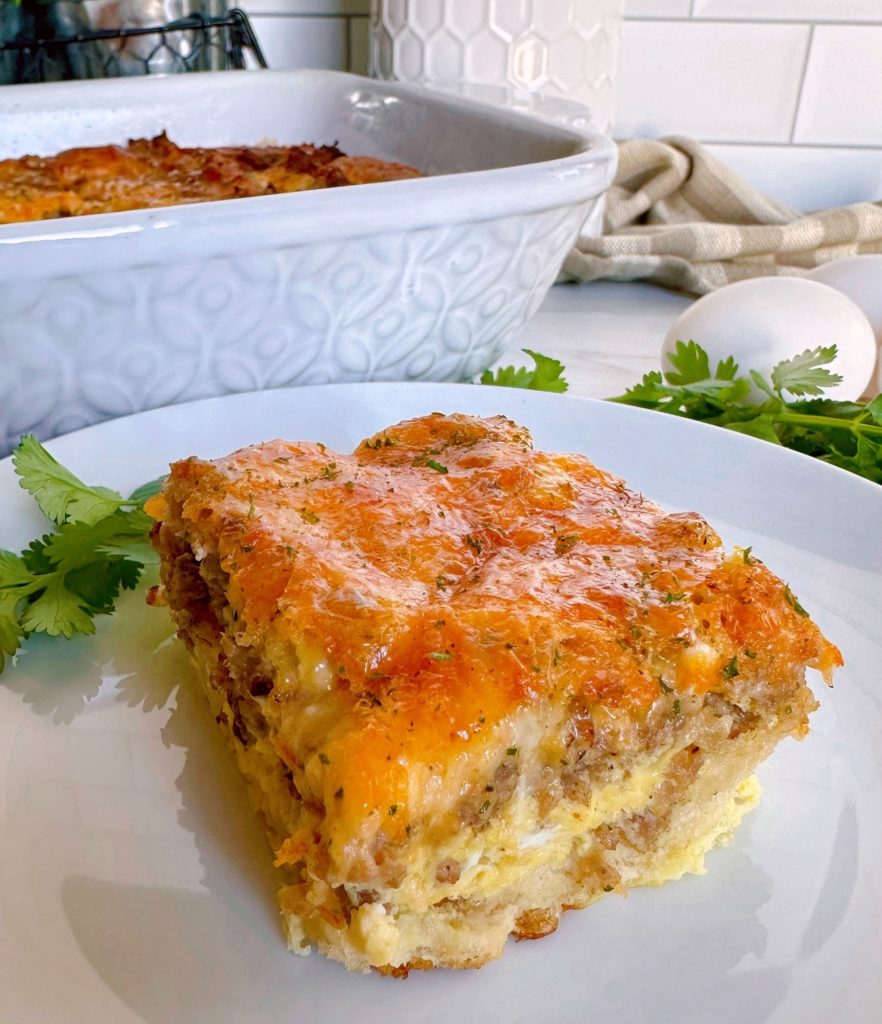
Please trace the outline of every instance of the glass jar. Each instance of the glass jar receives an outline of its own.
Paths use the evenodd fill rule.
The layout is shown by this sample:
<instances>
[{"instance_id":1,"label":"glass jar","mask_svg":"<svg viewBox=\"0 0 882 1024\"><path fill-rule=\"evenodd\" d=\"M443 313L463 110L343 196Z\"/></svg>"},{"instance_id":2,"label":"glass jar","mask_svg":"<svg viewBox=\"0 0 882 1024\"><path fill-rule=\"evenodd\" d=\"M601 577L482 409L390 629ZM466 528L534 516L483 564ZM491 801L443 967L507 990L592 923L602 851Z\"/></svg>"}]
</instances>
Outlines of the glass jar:
<instances>
[{"instance_id":1,"label":"glass jar","mask_svg":"<svg viewBox=\"0 0 882 1024\"><path fill-rule=\"evenodd\" d=\"M592 125L607 134L612 123L614 82L619 48L622 0L373 0L371 20L371 70L376 78L449 84L472 84L496 88L520 100L526 97L560 97L590 108Z\"/></svg>"}]
</instances>

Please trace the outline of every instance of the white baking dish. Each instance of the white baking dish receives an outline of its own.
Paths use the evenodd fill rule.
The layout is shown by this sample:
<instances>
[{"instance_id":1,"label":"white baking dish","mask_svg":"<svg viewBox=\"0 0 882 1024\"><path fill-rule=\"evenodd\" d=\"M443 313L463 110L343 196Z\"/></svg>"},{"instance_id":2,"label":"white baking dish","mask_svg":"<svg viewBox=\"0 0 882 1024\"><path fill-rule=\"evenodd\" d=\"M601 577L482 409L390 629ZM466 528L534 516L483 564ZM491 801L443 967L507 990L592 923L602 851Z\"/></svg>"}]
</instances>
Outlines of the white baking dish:
<instances>
[{"instance_id":1,"label":"white baking dish","mask_svg":"<svg viewBox=\"0 0 882 1024\"><path fill-rule=\"evenodd\" d=\"M45 438L105 418L196 397L296 383L392 379L461 380L491 362L538 306L583 221L597 205L614 172L615 150L609 141L568 126L420 89L330 71L227 73L7 87L0 98L0 156L54 153L71 146L117 143L166 131L181 145L337 143L348 153L380 156L413 164L433 176L408 181L0 226L0 454L26 430Z\"/></svg>"}]
</instances>

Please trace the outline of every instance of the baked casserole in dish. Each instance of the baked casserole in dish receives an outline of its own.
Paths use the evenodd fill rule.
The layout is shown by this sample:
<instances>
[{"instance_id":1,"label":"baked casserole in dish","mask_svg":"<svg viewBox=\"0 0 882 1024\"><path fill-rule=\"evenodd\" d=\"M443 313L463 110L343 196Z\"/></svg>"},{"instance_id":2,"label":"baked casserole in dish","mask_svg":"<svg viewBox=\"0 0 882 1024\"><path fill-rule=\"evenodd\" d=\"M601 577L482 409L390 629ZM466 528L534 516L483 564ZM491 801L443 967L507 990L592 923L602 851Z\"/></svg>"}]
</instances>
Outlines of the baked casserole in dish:
<instances>
[{"instance_id":1,"label":"baked casserole in dish","mask_svg":"<svg viewBox=\"0 0 882 1024\"><path fill-rule=\"evenodd\" d=\"M334 146L299 145L295 146L179 147L164 132L154 138L131 140L125 147L112 145L80 147L47 157L27 156L0 161L0 224L152 208L263 195L273 195L418 177L417 169L369 157L348 156Z\"/></svg>"},{"instance_id":2,"label":"baked casserole in dish","mask_svg":"<svg viewBox=\"0 0 882 1024\"><path fill-rule=\"evenodd\" d=\"M329 146L357 156L417 168L424 176L341 188L325 188L0 225L0 360L0 453L9 451L24 431L45 438L110 417L195 398L294 384L374 380L462 380L491 364L538 306L587 216L596 215L615 166L615 146L582 123L560 123L413 86L377 82L332 71L206 73L162 78L54 83L14 88L0 110L0 159L50 158L64 150L113 146L166 133L179 148Z\"/></svg>"}]
</instances>

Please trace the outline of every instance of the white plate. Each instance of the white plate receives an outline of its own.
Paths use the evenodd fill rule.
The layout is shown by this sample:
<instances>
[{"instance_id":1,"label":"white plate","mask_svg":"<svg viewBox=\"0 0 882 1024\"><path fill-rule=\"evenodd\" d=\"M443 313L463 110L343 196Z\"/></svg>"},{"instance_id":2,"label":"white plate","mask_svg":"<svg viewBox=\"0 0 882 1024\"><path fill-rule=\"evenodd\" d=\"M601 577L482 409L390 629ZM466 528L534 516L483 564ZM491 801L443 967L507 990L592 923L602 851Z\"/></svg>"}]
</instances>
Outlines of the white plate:
<instances>
[{"instance_id":1,"label":"white plate","mask_svg":"<svg viewBox=\"0 0 882 1024\"><path fill-rule=\"evenodd\" d=\"M477 972L414 974L405 982L350 974L316 956L300 960L286 953L277 919L269 852L215 725L186 680L188 666L161 613L146 608L137 594L89 640L33 643L0 682L0 1021L18 1024L200 1024L505 1022L596 1020L621 1024L877 1024L882 1017L882 707L879 609L882 605L882 488L750 438L639 410L583 400L467 385L376 385L256 393L181 406L108 423L56 441L50 449L88 480L127 490L161 473L168 460L194 453L210 457L269 436L316 438L345 450L384 424L435 409L510 414L533 429L538 446L583 452L668 506L702 510L730 543L750 543L791 585L848 661L832 693L817 685L823 704L806 743L786 742L764 769L765 798L728 848L709 855L709 873L566 915L557 933L538 943L511 944L503 959ZM0 544L18 547L42 527L6 462L0 466Z\"/></svg>"}]
</instances>

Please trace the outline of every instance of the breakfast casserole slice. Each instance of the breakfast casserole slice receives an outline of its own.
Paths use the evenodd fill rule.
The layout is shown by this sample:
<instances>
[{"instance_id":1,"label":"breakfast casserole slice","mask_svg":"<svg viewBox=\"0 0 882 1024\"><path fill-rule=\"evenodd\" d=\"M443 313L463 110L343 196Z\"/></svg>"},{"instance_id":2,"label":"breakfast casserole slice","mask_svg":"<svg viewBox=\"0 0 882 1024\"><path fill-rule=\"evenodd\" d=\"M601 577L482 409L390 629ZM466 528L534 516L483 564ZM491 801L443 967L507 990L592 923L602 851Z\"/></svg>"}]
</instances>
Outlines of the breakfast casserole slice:
<instances>
[{"instance_id":1,"label":"breakfast casserole slice","mask_svg":"<svg viewBox=\"0 0 882 1024\"><path fill-rule=\"evenodd\" d=\"M702 870L703 854L727 837L758 794L751 772L785 735L804 736L816 701L803 680L806 665L830 674L842 662L786 585L747 550L725 551L718 536L697 513L669 514L581 456L535 452L528 432L507 419L434 414L385 429L344 456L315 443L271 441L209 463L193 458L175 464L161 494L150 505L163 575L152 601L167 603L200 671L208 699L250 785L286 881L279 898L290 945L298 953L314 947L352 969L404 974L415 967L477 967L501 954L508 935L533 939L554 931L563 910L585 906L603 894Z\"/></svg>"}]
</instances>

